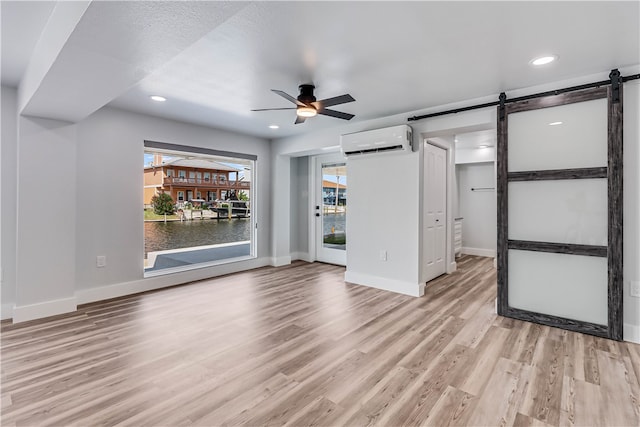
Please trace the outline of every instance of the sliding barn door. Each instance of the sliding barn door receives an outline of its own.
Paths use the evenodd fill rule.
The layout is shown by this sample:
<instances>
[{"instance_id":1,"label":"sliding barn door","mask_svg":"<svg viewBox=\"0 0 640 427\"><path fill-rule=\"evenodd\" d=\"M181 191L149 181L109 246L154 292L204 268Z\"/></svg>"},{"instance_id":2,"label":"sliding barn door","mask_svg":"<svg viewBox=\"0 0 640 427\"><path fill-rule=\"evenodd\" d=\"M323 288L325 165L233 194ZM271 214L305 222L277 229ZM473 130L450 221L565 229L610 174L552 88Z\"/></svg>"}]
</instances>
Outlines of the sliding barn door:
<instances>
[{"instance_id":1,"label":"sliding barn door","mask_svg":"<svg viewBox=\"0 0 640 427\"><path fill-rule=\"evenodd\" d=\"M612 94L610 85L510 103L503 103L498 112L498 314L505 316L618 340L622 339L622 109L621 93Z\"/></svg>"}]
</instances>

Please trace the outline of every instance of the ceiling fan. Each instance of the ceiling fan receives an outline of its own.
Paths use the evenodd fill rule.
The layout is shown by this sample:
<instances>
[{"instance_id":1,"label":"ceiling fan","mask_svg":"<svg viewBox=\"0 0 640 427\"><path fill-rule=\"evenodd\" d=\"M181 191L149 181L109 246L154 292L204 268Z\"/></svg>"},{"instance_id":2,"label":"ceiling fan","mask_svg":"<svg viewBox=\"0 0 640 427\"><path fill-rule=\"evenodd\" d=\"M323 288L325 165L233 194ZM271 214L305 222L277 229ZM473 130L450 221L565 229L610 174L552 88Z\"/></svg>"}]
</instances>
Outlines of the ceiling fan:
<instances>
[{"instance_id":1,"label":"ceiling fan","mask_svg":"<svg viewBox=\"0 0 640 427\"><path fill-rule=\"evenodd\" d=\"M299 86L300 95L296 98L280 90L271 89L273 92L294 103L297 107L281 108L258 109L250 110L254 111L291 110L295 108L297 116L295 124L303 123L307 118L315 116L319 114L346 120L350 120L355 115L325 108L332 106L352 102L356 100L350 95L346 94L335 97L317 101L313 93L316 86L310 84L303 84Z\"/></svg>"}]
</instances>

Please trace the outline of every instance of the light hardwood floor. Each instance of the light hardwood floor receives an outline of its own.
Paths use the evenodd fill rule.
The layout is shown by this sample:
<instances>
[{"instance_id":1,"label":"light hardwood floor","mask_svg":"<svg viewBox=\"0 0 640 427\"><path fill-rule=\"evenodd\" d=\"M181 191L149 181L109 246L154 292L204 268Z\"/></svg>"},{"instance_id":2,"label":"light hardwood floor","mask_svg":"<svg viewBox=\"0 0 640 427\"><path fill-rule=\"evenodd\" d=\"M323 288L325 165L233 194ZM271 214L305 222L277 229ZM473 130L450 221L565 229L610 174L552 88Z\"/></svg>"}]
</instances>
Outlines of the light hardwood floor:
<instances>
[{"instance_id":1,"label":"light hardwood floor","mask_svg":"<svg viewBox=\"0 0 640 427\"><path fill-rule=\"evenodd\" d=\"M459 259L457 272L430 283L423 299L343 283L343 267L299 262L284 268L265 268L144 294L82 306L77 313L18 325L2 323L2 425L107 425L152 426L197 425L306 426L423 425L530 426L563 425L640 426L640 345L617 342L499 317L494 314L496 281L491 259L467 256Z\"/></svg>"}]
</instances>

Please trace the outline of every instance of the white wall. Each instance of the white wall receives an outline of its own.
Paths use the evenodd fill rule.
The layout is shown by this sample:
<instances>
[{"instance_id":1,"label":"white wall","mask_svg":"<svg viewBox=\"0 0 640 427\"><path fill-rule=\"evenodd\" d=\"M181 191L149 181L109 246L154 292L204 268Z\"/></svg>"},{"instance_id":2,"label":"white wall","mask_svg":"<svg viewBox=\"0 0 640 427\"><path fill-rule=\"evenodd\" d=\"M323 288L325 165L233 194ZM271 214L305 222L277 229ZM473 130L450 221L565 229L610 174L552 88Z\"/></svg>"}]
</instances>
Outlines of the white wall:
<instances>
[{"instance_id":1,"label":"white wall","mask_svg":"<svg viewBox=\"0 0 640 427\"><path fill-rule=\"evenodd\" d=\"M16 254L16 296L12 298L11 270L2 286L3 304L14 302L13 321L21 321L75 310L77 304L144 291L266 265L271 262L270 213L270 144L268 140L108 108L104 108L77 124L26 117L19 118L17 181L11 178L12 168L2 168L3 231L11 228L11 194L17 194L17 247L11 251L11 233L2 233L3 262L10 266L12 252ZM143 144L144 139L258 155L255 184L257 189L253 213L257 216L257 259L226 264L144 279L143 274L143 216L142 212ZM3 125L2 147L8 164L11 160L11 127ZM15 91L5 93L3 87L3 106L15 107ZM96 255L105 255L108 259L106 268L96 268ZM11 116L3 110L3 119Z\"/></svg>"},{"instance_id":2,"label":"white wall","mask_svg":"<svg viewBox=\"0 0 640 427\"><path fill-rule=\"evenodd\" d=\"M299 184L297 177L299 172L298 167L298 158L292 158L290 162L290 207L290 225L290 241L289 243L292 259L295 258L295 255L299 250L297 231L299 223L304 219L297 216L297 207L300 203L299 190Z\"/></svg>"},{"instance_id":3,"label":"white wall","mask_svg":"<svg viewBox=\"0 0 640 427\"><path fill-rule=\"evenodd\" d=\"M271 265L278 266L286 265L291 263L291 248L290 250L291 236L290 218L291 212L291 158L287 155L280 155L272 152L271 159L272 166L270 196L271 204L270 208L272 221L270 223L271 251Z\"/></svg>"},{"instance_id":4,"label":"white wall","mask_svg":"<svg viewBox=\"0 0 640 427\"><path fill-rule=\"evenodd\" d=\"M76 185L76 166L77 126L66 122L28 117L19 117L17 213L16 278L16 295L13 315L14 321L21 321L75 310L75 287Z\"/></svg>"},{"instance_id":5,"label":"white wall","mask_svg":"<svg viewBox=\"0 0 640 427\"><path fill-rule=\"evenodd\" d=\"M309 227L309 182L308 178L309 174L309 156L291 158L291 184L290 229L290 249L292 259L310 260L308 235Z\"/></svg>"},{"instance_id":6,"label":"white wall","mask_svg":"<svg viewBox=\"0 0 640 427\"><path fill-rule=\"evenodd\" d=\"M16 271L16 239L17 161L17 93L16 89L3 86L0 89L1 102L0 111L0 128L1 132L0 143L0 268L1 305L0 309L1 319L11 318L15 301Z\"/></svg>"},{"instance_id":7,"label":"white wall","mask_svg":"<svg viewBox=\"0 0 640 427\"><path fill-rule=\"evenodd\" d=\"M389 156L379 156L385 167L377 169L376 180L385 177L388 182L379 182L383 186L392 186L391 197L401 194L408 213L394 219L394 215L387 212L382 216L363 208L360 213L354 207L358 202L352 174L359 169L355 164L356 160L347 160L349 191L349 213L347 217L349 240L347 247L347 273L345 277L349 281L417 295L421 292L419 259L421 250L418 239L420 232L420 210L419 205L421 190L420 154L412 153L403 161L396 159L388 162ZM272 155L276 157L325 154L336 150L342 134L406 124L408 116L434 111L436 108L413 113L401 114L384 118L347 124L333 128L273 141ZM454 134L487 129L495 126L495 109L485 109L449 116L444 116L408 124L413 128L414 138L420 142L425 138L449 136L452 144ZM453 172L448 182L451 197L448 201L449 222L453 219L454 209L455 176ZM455 270L452 240L452 223L448 223L449 244L447 272ZM373 248L386 249L389 253L389 260L384 264L379 263L379 250L374 252ZM274 239L282 239L288 246L291 235L282 233L282 227L280 232L274 230ZM285 200L276 193L274 177L273 196L280 206L291 202L291 198ZM289 174L289 169L274 168L274 174ZM372 175L368 167L363 167L366 177ZM398 232L398 226L413 230ZM358 248L359 243L365 252L361 254ZM452 167L455 156L449 159ZM290 228L285 228L284 233L290 233ZM375 201L381 196L377 191ZM370 224L362 229L361 224ZM452 108L461 106L455 103ZM388 176L398 178L389 180ZM445 106L436 109L449 108Z\"/></svg>"},{"instance_id":8,"label":"white wall","mask_svg":"<svg viewBox=\"0 0 640 427\"><path fill-rule=\"evenodd\" d=\"M348 195L348 211L346 228L348 232L346 281L412 295L419 296L424 293L424 283L420 283L420 229L419 225L422 200L420 196L420 151L348 158L347 181L349 186ZM380 251L386 251L387 257L386 261L380 258Z\"/></svg>"},{"instance_id":9,"label":"white wall","mask_svg":"<svg viewBox=\"0 0 640 427\"><path fill-rule=\"evenodd\" d=\"M457 164L456 169L459 202L458 207L458 216L463 217L462 224L463 228L462 239L462 252L468 254L495 257L496 245L496 225L497 217L496 212L495 167L493 162ZM491 190L483 190L474 191L470 189L479 187L495 188Z\"/></svg>"},{"instance_id":10,"label":"white wall","mask_svg":"<svg viewBox=\"0 0 640 427\"><path fill-rule=\"evenodd\" d=\"M494 147L488 147L486 148L472 148L456 149L456 164L462 164L484 162L491 162L496 160Z\"/></svg>"},{"instance_id":11,"label":"white wall","mask_svg":"<svg viewBox=\"0 0 640 427\"><path fill-rule=\"evenodd\" d=\"M421 169L419 152L414 152L401 159L397 153L376 157L374 163L383 162L375 167L366 162L374 158L354 160L346 160L349 186L349 213L347 217L347 228L349 232L349 242L347 246L347 270L345 279L351 282L392 290L413 295L421 295L425 283L420 283L421 269L419 264L421 249L418 237L420 233ZM272 154L273 158L305 155L324 154L336 150L342 134L406 124L407 115L403 114L368 121L352 123L322 131L273 141ZM411 123L414 137L418 142L427 137L450 136L452 145L454 134L491 128L495 122L495 110L487 109ZM272 236L281 243L274 241L274 251L291 243L291 229L278 224L276 219ZM380 194L386 194L403 202L402 214L390 213L379 207ZM290 174L289 169L274 167L273 196L278 206L293 202L289 196L286 201L277 191L278 175L282 175L281 180ZM447 272L455 270L452 240L452 223L448 223L449 244ZM448 184L451 195L448 201L449 222L453 219L455 175L451 174ZM358 183L355 174L363 174L367 181L362 194L375 195L358 201ZM379 249L388 250L388 261L383 263L379 261ZM365 161L363 168L356 165L358 161ZM449 159L452 167L455 156ZM292 214L293 210L289 209L286 214ZM380 189L374 189L379 183ZM357 209L359 203L363 208Z\"/></svg>"},{"instance_id":12,"label":"white wall","mask_svg":"<svg viewBox=\"0 0 640 427\"><path fill-rule=\"evenodd\" d=\"M267 264L270 256L270 238L269 234L270 214L269 192L270 184L270 146L268 140L113 109L104 108L78 124L78 142L77 168L78 172L77 201L77 248L76 259L77 289L86 290L113 285L139 289L177 283L225 273ZM257 240L257 260L247 261L158 277L143 279L143 253L144 249L142 195L144 139L242 153L258 155L256 167L257 177L251 184L258 185L256 211L258 227ZM96 255L107 255L107 268L96 268ZM84 292L83 300L92 298L99 293Z\"/></svg>"},{"instance_id":13,"label":"white wall","mask_svg":"<svg viewBox=\"0 0 640 427\"><path fill-rule=\"evenodd\" d=\"M640 142L640 82L636 80L624 84L623 119L624 123L623 132L624 149L623 156L623 176L624 184L623 193L623 225L624 229L623 244L623 269L624 291L623 303L624 317L624 339L640 343L640 298L630 296L629 281L640 281Z\"/></svg>"}]
</instances>

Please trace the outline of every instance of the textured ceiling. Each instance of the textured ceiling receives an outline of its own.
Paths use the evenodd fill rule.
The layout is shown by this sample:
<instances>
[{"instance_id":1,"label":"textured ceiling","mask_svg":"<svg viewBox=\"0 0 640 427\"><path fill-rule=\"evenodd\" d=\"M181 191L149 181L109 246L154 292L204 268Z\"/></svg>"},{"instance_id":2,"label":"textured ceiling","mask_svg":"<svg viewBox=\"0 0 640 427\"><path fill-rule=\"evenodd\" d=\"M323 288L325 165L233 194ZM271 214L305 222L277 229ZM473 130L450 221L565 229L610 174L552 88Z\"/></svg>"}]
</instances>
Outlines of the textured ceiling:
<instances>
[{"instance_id":1,"label":"textured ceiling","mask_svg":"<svg viewBox=\"0 0 640 427\"><path fill-rule=\"evenodd\" d=\"M250 112L255 108L290 107L289 102L269 91L278 88L296 97L299 83L315 83L318 99L350 93L357 101L332 108L357 115L352 121L373 119L594 73L640 63L639 2L395 2L268 2L236 3L215 26L198 18L202 12L193 13L195 6L171 7L171 3L145 2L145 25L126 19L126 9L107 3L99 4L104 13L88 13L92 23L80 21L73 40L84 40L83 49L90 52L93 45L103 55L116 56L134 51L144 69L135 83L111 93L110 106L271 138L275 138L342 125L342 120L320 116L294 126L294 111ZM536 69L527 64L534 57L548 52L560 56L556 63ZM84 55L60 55L67 62L64 69L73 74L75 60L80 70ZM141 43L137 40L149 40L148 33L164 29L163 44ZM186 22L191 34L204 34L186 47L181 35ZM163 103L153 103L147 96L158 93L169 99ZM176 38L179 51L167 51L167 41ZM221 7L219 2L209 2L199 8ZM68 75L59 85L73 85L73 79ZM114 7L109 19L94 19L107 13ZM114 22L131 23L114 30ZM149 67L149 58L162 58ZM280 125L280 130L268 129L269 124ZM116 30L121 36L109 41Z\"/></svg>"}]
</instances>

